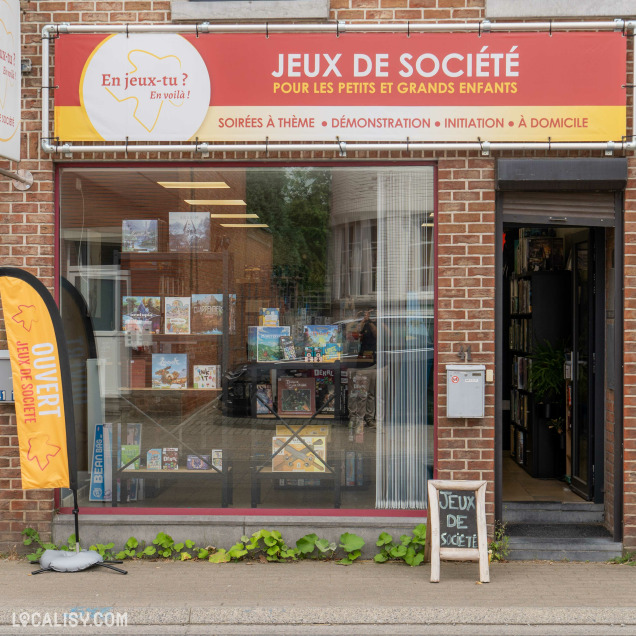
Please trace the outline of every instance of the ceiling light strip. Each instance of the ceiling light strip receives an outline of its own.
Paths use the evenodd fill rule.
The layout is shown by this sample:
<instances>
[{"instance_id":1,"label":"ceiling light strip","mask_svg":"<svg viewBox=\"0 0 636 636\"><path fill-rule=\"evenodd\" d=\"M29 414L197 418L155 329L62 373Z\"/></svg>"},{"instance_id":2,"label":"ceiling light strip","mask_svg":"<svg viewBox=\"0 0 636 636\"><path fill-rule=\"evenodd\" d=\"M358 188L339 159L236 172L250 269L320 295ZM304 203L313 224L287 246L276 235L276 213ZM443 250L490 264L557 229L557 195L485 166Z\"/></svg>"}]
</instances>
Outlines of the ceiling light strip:
<instances>
[{"instance_id":1,"label":"ceiling light strip","mask_svg":"<svg viewBox=\"0 0 636 636\"><path fill-rule=\"evenodd\" d=\"M165 182L156 182L161 186L168 189L226 189L230 187L227 183L223 182L171 182L167 181Z\"/></svg>"},{"instance_id":2,"label":"ceiling light strip","mask_svg":"<svg viewBox=\"0 0 636 636\"><path fill-rule=\"evenodd\" d=\"M221 199L202 199L198 200L194 199L186 199L185 202L190 205L198 205L221 206L246 206L246 202L242 200L228 199L225 200Z\"/></svg>"},{"instance_id":3,"label":"ceiling light strip","mask_svg":"<svg viewBox=\"0 0 636 636\"><path fill-rule=\"evenodd\" d=\"M209 218L217 218L238 219L259 218L257 214L229 214L231 213L225 214L220 213L218 214L211 213Z\"/></svg>"},{"instance_id":4,"label":"ceiling light strip","mask_svg":"<svg viewBox=\"0 0 636 636\"><path fill-rule=\"evenodd\" d=\"M234 228L265 228L270 226L267 224L261 224L247 223L243 224L237 223L235 224L229 223L225 224L221 224L221 227Z\"/></svg>"}]
</instances>

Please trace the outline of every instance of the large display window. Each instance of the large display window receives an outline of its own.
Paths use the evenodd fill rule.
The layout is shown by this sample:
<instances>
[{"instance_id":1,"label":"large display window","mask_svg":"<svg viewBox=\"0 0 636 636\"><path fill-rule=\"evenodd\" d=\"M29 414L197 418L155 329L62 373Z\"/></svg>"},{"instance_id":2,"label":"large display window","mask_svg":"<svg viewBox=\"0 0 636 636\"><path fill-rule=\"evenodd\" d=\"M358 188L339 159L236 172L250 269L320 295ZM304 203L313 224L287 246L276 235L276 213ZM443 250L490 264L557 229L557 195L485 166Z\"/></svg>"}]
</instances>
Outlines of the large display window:
<instances>
[{"instance_id":1,"label":"large display window","mask_svg":"<svg viewBox=\"0 0 636 636\"><path fill-rule=\"evenodd\" d=\"M320 509L425 509L427 481L433 470L434 243L435 171L433 165L295 166L242 166L228 164L59 166L58 170L60 303L70 348L80 457L80 505L117 508ZM90 324L94 338L84 335Z\"/></svg>"}]
</instances>

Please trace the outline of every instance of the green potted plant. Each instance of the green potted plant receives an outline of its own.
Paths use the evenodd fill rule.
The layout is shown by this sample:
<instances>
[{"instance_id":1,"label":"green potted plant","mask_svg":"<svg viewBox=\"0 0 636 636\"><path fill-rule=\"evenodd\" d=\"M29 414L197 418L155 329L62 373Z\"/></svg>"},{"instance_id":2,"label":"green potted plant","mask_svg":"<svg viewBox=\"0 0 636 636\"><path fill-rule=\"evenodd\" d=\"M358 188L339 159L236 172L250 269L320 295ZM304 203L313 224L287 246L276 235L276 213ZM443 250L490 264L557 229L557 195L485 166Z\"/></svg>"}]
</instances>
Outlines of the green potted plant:
<instances>
[{"instance_id":1,"label":"green potted plant","mask_svg":"<svg viewBox=\"0 0 636 636\"><path fill-rule=\"evenodd\" d=\"M563 374L563 367L565 360L565 353L563 345L554 345L548 341L544 341L535 346L532 356L531 378L533 394L536 400L537 414L550 422L549 426L556 429L560 433L563 427L563 402L565 385Z\"/></svg>"}]
</instances>

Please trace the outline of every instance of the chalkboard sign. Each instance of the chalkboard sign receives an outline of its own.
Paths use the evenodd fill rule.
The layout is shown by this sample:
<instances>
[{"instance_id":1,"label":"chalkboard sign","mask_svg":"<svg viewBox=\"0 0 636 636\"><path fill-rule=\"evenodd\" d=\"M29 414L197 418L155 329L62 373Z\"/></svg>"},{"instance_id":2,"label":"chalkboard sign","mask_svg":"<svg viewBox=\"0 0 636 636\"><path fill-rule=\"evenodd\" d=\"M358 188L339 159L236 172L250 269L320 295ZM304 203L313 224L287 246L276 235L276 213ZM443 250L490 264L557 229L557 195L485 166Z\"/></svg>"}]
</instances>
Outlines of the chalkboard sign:
<instances>
[{"instance_id":1,"label":"chalkboard sign","mask_svg":"<svg viewBox=\"0 0 636 636\"><path fill-rule=\"evenodd\" d=\"M476 503L477 497L475 491L439 489L438 494L439 515L440 523L440 547L471 548L478 548L477 509Z\"/></svg>"},{"instance_id":2,"label":"chalkboard sign","mask_svg":"<svg viewBox=\"0 0 636 636\"><path fill-rule=\"evenodd\" d=\"M427 523L427 556L431 561L431 582L440 582L440 560L473 560L480 562L480 581L489 583L489 577L485 506L486 481L459 481L429 480L428 485L429 497Z\"/></svg>"}]
</instances>

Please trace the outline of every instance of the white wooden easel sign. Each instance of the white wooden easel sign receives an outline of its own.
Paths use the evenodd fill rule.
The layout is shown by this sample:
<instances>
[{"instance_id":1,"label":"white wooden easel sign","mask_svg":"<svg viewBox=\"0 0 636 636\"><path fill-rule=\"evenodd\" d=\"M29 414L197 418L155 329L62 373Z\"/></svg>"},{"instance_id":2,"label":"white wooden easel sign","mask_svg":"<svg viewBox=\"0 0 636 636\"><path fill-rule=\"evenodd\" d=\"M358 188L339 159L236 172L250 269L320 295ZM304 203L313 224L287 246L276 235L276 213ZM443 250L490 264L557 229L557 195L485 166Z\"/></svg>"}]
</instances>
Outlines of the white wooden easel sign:
<instances>
[{"instance_id":1,"label":"white wooden easel sign","mask_svg":"<svg viewBox=\"0 0 636 636\"><path fill-rule=\"evenodd\" d=\"M426 561L430 558L431 566L430 582L440 582L440 560L479 561L480 582L485 583L490 582L489 573L486 517L485 510L486 481L428 480L428 505L426 547Z\"/></svg>"}]
</instances>

